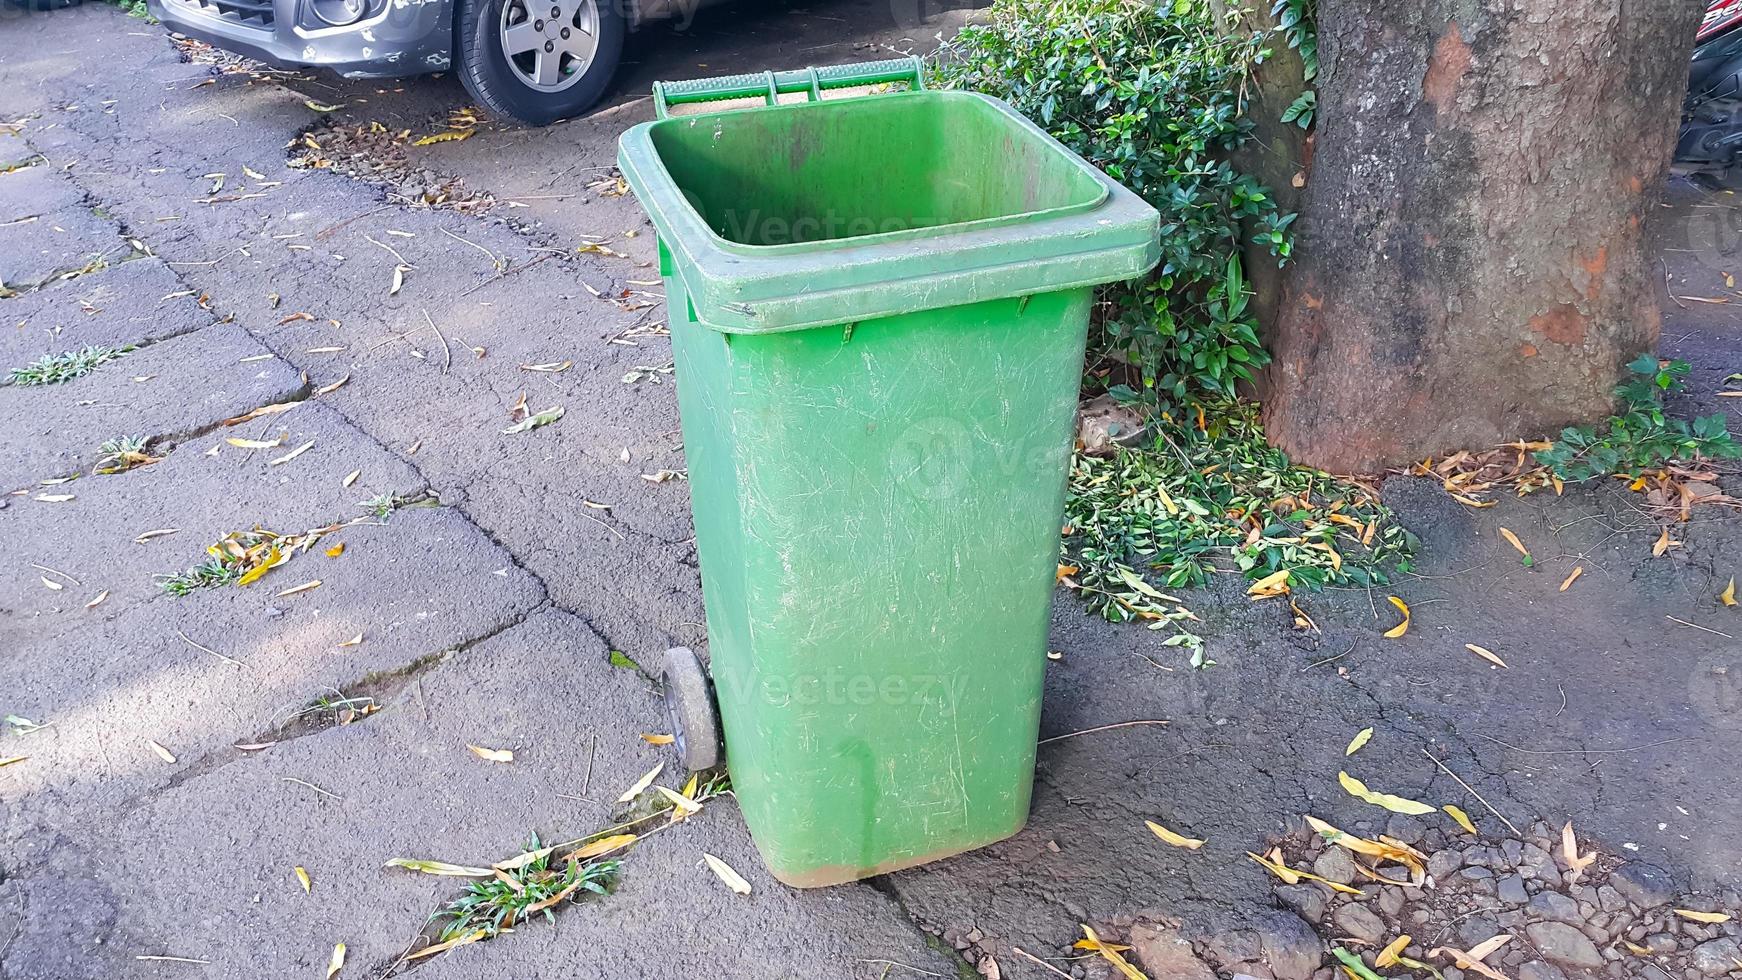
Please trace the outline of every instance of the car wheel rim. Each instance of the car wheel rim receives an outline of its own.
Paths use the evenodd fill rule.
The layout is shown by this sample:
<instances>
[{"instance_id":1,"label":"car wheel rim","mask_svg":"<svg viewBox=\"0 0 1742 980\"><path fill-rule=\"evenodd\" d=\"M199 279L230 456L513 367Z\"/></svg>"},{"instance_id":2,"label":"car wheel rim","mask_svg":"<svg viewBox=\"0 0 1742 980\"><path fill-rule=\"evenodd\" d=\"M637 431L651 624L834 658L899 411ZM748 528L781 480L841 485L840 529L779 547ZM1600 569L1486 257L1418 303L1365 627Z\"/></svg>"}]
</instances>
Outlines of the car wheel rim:
<instances>
[{"instance_id":1,"label":"car wheel rim","mask_svg":"<svg viewBox=\"0 0 1742 980\"><path fill-rule=\"evenodd\" d=\"M502 50L510 69L522 84L540 92L561 92L579 81L593 61L596 53L599 28L598 0L506 0L502 8L499 31Z\"/></svg>"}]
</instances>

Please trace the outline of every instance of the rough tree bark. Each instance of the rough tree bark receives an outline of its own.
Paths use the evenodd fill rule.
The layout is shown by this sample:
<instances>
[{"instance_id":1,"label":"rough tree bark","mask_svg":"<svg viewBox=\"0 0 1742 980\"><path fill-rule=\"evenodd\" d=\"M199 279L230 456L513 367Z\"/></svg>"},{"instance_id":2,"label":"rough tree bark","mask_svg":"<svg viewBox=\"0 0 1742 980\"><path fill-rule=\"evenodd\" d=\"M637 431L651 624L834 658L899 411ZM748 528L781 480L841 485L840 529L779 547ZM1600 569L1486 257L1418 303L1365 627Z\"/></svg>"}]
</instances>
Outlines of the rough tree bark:
<instances>
[{"instance_id":1,"label":"rough tree bark","mask_svg":"<svg viewBox=\"0 0 1742 980\"><path fill-rule=\"evenodd\" d=\"M1271 340L1275 357L1264 414L1270 438L1301 462L1340 472L1375 472L1435 453L1541 435L1609 413L1621 366L1655 344L1659 330L1656 267L1644 250L1643 224L1652 210L1669 160L1700 3L1695 0L1320 0L1320 115L1295 254Z\"/></svg>"}]
</instances>

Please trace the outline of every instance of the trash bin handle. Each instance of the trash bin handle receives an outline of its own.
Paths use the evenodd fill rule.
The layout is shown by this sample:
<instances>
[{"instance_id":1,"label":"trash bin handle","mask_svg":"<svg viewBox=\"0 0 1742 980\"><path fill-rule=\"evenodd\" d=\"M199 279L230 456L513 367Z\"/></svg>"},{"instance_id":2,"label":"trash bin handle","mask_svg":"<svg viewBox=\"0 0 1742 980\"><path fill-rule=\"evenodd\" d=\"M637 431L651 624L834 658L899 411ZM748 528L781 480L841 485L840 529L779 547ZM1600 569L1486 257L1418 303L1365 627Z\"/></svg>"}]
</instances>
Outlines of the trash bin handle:
<instances>
[{"instance_id":1,"label":"trash bin handle","mask_svg":"<svg viewBox=\"0 0 1742 980\"><path fill-rule=\"evenodd\" d=\"M769 105L775 104L779 95L804 92L810 101L820 100L825 90L905 81L915 90L924 88L924 64L918 56L861 63L775 72L769 71L702 79L654 83L652 89L656 117L666 119L670 105L760 97Z\"/></svg>"}]
</instances>

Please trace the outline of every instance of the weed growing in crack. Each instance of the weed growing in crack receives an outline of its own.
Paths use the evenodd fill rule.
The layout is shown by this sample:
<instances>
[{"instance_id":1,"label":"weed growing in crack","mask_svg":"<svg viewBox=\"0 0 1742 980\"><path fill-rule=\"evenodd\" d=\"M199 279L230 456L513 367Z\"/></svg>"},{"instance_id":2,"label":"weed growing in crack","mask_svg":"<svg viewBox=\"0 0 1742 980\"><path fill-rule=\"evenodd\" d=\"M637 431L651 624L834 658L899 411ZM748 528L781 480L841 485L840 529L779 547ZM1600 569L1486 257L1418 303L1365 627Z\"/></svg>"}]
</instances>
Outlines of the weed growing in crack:
<instances>
[{"instance_id":1,"label":"weed growing in crack","mask_svg":"<svg viewBox=\"0 0 1742 980\"><path fill-rule=\"evenodd\" d=\"M144 436L121 436L106 441L99 446L99 458L94 471L100 475L115 475L160 461L161 457L151 456L146 450L152 438Z\"/></svg>"},{"instance_id":2,"label":"weed growing in crack","mask_svg":"<svg viewBox=\"0 0 1742 980\"><path fill-rule=\"evenodd\" d=\"M381 494L359 503L360 506L378 518L386 519L405 501L390 492Z\"/></svg>"},{"instance_id":3,"label":"weed growing in crack","mask_svg":"<svg viewBox=\"0 0 1742 980\"><path fill-rule=\"evenodd\" d=\"M166 592L179 598L200 589L233 584L240 578L241 569L214 556L179 573L158 576L158 584Z\"/></svg>"},{"instance_id":4,"label":"weed growing in crack","mask_svg":"<svg viewBox=\"0 0 1742 980\"><path fill-rule=\"evenodd\" d=\"M131 345L118 348L104 345L92 345L80 350L47 355L24 367L12 369L10 373L13 383L23 386L45 385L69 381L88 374L101 365L117 359L134 349Z\"/></svg>"},{"instance_id":5,"label":"weed growing in crack","mask_svg":"<svg viewBox=\"0 0 1742 980\"><path fill-rule=\"evenodd\" d=\"M551 855L545 854L520 867L501 872L499 877L469 883L463 894L432 915L431 921L450 920L440 929L440 941L449 942L481 932L480 938L490 938L541 912L548 921L555 922L553 907L564 901L574 902L588 894L606 896L615 883L622 864L616 859L587 862L569 857L559 868L551 868ZM535 852L544 848L536 833L526 850Z\"/></svg>"}]
</instances>

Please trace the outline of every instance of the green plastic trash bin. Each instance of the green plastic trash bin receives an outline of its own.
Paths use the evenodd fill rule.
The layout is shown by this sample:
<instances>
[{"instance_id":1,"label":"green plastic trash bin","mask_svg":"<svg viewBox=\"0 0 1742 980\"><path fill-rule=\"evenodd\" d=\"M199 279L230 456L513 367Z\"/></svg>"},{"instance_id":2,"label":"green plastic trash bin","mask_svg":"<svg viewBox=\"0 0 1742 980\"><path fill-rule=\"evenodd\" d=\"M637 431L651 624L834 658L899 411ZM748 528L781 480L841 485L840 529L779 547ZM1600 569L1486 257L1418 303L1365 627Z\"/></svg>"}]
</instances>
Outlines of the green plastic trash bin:
<instances>
[{"instance_id":1,"label":"green plastic trash bin","mask_svg":"<svg viewBox=\"0 0 1742 980\"><path fill-rule=\"evenodd\" d=\"M736 797L762 856L778 879L798 887L835 884L936 859L1007 838L1024 825L1031 795L1049 620L1074 419L1093 286L1143 275L1158 259L1158 213L994 98L922 89L917 60L656 85L658 120L633 127L620 141L620 168L658 231L707 620L712 682ZM713 762L712 709L692 654L671 652L666 687L691 766ZM763 96L766 105L666 117L668 104ZM823 99L824 89L906 80L905 91Z\"/></svg>"}]
</instances>

